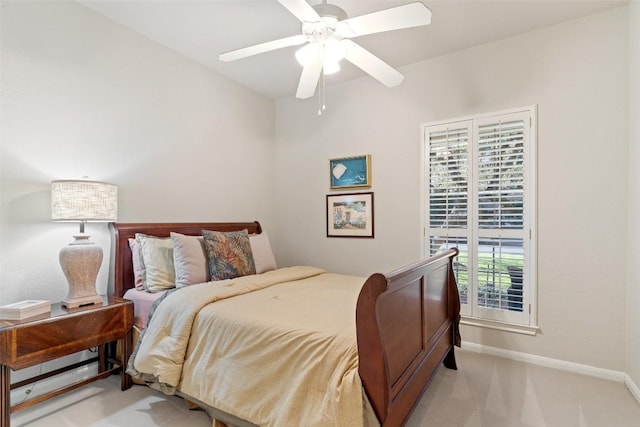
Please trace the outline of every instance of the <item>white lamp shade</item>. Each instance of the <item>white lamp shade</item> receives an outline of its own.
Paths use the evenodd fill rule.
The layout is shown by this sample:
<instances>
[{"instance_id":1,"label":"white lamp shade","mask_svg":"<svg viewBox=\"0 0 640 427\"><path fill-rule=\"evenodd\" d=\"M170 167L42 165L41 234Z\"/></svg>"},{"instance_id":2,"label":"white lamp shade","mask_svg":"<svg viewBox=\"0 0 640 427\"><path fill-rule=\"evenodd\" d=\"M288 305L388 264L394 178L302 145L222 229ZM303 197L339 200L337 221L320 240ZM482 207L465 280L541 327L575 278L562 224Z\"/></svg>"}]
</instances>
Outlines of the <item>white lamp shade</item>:
<instances>
[{"instance_id":1,"label":"white lamp shade","mask_svg":"<svg viewBox=\"0 0 640 427\"><path fill-rule=\"evenodd\" d=\"M82 221L109 222L117 220L117 186L109 183L84 180L58 180L52 182L51 191L52 221Z\"/></svg>"}]
</instances>

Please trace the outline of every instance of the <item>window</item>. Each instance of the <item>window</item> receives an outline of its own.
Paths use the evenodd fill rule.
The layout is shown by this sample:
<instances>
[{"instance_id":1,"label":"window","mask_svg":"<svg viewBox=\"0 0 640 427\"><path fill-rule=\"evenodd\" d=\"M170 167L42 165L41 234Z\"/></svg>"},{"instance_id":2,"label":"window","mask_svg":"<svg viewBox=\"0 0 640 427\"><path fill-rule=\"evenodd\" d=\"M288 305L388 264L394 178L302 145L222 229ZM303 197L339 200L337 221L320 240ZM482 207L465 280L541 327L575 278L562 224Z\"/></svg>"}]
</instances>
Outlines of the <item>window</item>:
<instances>
[{"instance_id":1,"label":"window","mask_svg":"<svg viewBox=\"0 0 640 427\"><path fill-rule=\"evenodd\" d=\"M455 271L461 298L463 316L472 319L529 326L536 325L535 288L535 160L536 112L534 107L470 117L459 120L424 125L425 181L426 206L424 251L431 256L450 247L458 247L460 253L455 262Z\"/></svg>"}]
</instances>

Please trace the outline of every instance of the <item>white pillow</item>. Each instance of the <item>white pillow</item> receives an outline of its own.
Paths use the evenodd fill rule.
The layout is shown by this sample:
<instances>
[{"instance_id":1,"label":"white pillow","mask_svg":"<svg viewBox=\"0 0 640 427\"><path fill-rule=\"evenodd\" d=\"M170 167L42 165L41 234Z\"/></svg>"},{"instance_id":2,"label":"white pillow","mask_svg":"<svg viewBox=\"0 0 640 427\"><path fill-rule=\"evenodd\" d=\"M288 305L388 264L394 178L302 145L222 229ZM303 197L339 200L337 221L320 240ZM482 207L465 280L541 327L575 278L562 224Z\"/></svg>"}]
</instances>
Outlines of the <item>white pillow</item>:
<instances>
[{"instance_id":1,"label":"white pillow","mask_svg":"<svg viewBox=\"0 0 640 427\"><path fill-rule=\"evenodd\" d=\"M179 288L190 285L202 283L209 281L209 274L206 254L204 248L204 241L202 236L192 236L171 232L170 236L173 246L173 255L175 267L175 286Z\"/></svg>"},{"instance_id":2,"label":"white pillow","mask_svg":"<svg viewBox=\"0 0 640 427\"><path fill-rule=\"evenodd\" d=\"M145 278L144 285L146 290L150 292L156 292L175 287L175 273L173 255L173 246L170 238L160 238L139 233L136 233L135 237L140 246L141 252L141 258L144 265L145 273Z\"/></svg>"},{"instance_id":3,"label":"white pillow","mask_svg":"<svg viewBox=\"0 0 640 427\"><path fill-rule=\"evenodd\" d=\"M249 236L250 244L255 264L256 272L258 274L277 269L276 263L266 231L260 234L254 234Z\"/></svg>"}]
</instances>

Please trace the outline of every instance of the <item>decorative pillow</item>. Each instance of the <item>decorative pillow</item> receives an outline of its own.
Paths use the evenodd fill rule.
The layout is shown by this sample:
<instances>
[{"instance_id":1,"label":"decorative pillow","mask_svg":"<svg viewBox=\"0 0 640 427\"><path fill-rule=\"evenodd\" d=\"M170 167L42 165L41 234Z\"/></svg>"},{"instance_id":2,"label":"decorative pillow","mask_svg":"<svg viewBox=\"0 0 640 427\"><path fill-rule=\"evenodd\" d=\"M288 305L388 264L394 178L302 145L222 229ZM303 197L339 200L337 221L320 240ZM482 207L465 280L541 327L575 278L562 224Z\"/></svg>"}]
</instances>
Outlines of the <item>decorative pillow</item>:
<instances>
[{"instance_id":1,"label":"decorative pillow","mask_svg":"<svg viewBox=\"0 0 640 427\"><path fill-rule=\"evenodd\" d=\"M146 290L150 292L157 292L175 287L175 273L173 255L173 246L170 238L162 238L136 233L136 240L140 246L141 250L141 258L145 271L145 281L143 282Z\"/></svg>"},{"instance_id":2,"label":"decorative pillow","mask_svg":"<svg viewBox=\"0 0 640 427\"><path fill-rule=\"evenodd\" d=\"M131 238L128 241L132 254L132 261L134 277L134 285L137 290L144 290L144 286L143 284L145 277L145 270L141 260L140 246L135 239Z\"/></svg>"},{"instance_id":3,"label":"decorative pillow","mask_svg":"<svg viewBox=\"0 0 640 427\"><path fill-rule=\"evenodd\" d=\"M209 273L207 263L207 259L204 247L204 238L201 236L192 236L171 232L170 235L173 247L173 254L175 270L175 284L178 288L190 285L202 283L209 281Z\"/></svg>"},{"instance_id":4,"label":"decorative pillow","mask_svg":"<svg viewBox=\"0 0 640 427\"><path fill-rule=\"evenodd\" d=\"M250 244L257 274L277 269L276 262L271 248L269 239L265 231L260 234L249 235Z\"/></svg>"},{"instance_id":5,"label":"decorative pillow","mask_svg":"<svg viewBox=\"0 0 640 427\"><path fill-rule=\"evenodd\" d=\"M256 271L247 230L232 232L222 232L203 230L204 243L208 261L211 280L218 280L229 279L254 274Z\"/></svg>"}]
</instances>

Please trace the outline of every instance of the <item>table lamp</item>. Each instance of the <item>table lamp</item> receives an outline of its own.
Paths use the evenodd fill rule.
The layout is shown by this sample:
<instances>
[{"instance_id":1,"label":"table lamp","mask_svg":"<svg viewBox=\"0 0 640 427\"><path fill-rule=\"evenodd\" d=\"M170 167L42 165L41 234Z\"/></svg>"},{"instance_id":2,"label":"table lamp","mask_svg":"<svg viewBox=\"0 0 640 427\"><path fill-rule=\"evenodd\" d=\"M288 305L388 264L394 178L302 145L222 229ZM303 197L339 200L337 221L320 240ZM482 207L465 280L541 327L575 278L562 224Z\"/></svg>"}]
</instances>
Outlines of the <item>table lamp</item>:
<instances>
[{"instance_id":1,"label":"table lamp","mask_svg":"<svg viewBox=\"0 0 640 427\"><path fill-rule=\"evenodd\" d=\"M80 233L73 236L75 240L61 249L59 256L60 263L69 285L69 293L62 303L64 307L71 308L98 303L102 304L103 300L101 296L97 295L95 283L103 258L103 251L100 247L89 240L90 236L84 232L86 222L111 222L117 220L117 186L109 183L85 180L56 180L51 183L51 193L52 221L80 222Z\"/></svg>"}]
</instances>

